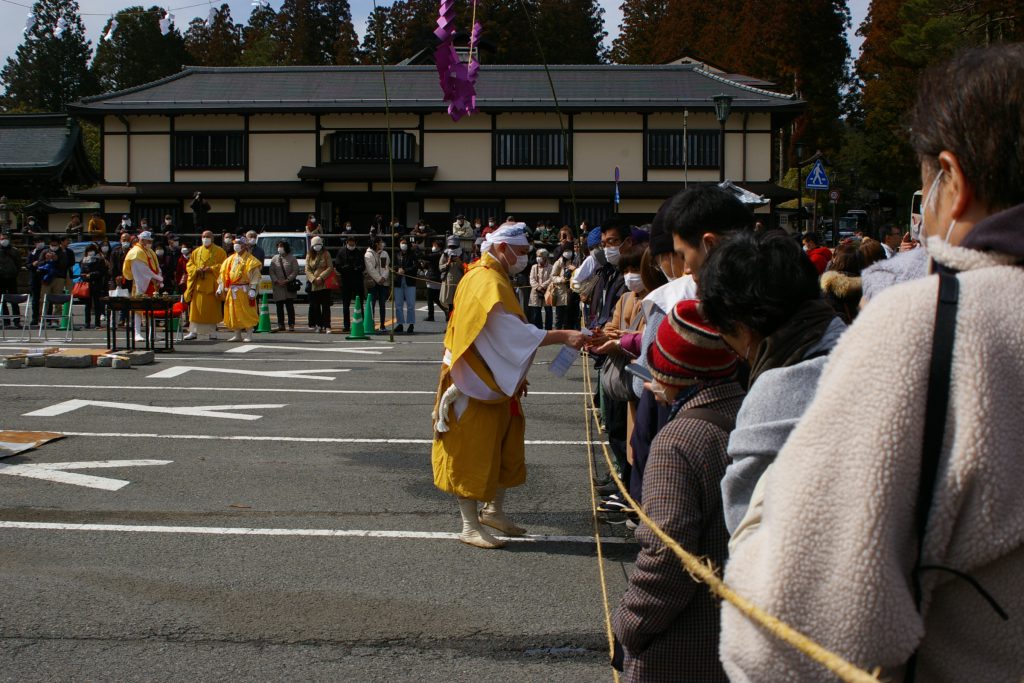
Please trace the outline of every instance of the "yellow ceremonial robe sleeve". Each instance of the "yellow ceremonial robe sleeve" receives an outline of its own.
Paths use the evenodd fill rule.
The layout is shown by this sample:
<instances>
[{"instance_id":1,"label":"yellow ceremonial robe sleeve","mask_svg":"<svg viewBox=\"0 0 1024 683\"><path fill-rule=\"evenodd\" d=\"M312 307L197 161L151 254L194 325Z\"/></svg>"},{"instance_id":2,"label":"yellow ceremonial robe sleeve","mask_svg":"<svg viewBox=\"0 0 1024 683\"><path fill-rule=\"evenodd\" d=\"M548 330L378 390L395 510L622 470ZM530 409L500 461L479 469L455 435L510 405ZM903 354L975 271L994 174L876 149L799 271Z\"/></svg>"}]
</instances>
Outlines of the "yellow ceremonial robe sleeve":
<instances>
[{"instance_id":1,"label":"yellow ceremonial robe sleeve","mask_svg":"<svg viewBox=\"0 0 1024 683\"><path fill-rule=\"evenodd\" d=\"M210 247L200 246L193 250L186 264L186 269L188 277L185 298L190 305L189 318L192 322L204 324L217 324L223 319L223 309L221 300L215 295L221 266L226 259L226 252L219 246L213 245ZM203 267L209 267L209 271L205 273L200 272Z\"/></svg>"},{"instance_id":2,"label":"yellow ceremonial robe sleeve","mask_svg":"<svg viewBox=\"0 0 1024 683\"><path fill-rule=\"evenodd\" d=\"M233 254L221 266L220 281L226 292L224 304L224 324L230 330L240 330L257 326L259 321L258 307L255 299L250 299L248 292L251 286L254 290L258 282L261 265L258 259L247 253Z\"/></svg>"},{"instance_id":3,"label":"yellow ceremonial robe sleeve","mask_svg":"<svg viewBox=\"0 0 1024 683\"><path fill-rule=\"evenodd\" d=\"M480 501L493 500L497 488L509 488L523 484L526 478L525 453L525 420L517 397L503 396L495 400L485 401L469 397L465 412L456 420L454 406L448 418L449 432L435 433L432 446L432 464L435 487L451 494ZM525 317L508 277L493 257L486 253L483 258L472 266L458 287L444 345L450 355L450 364L443 365L435 404L436 411L441 397L452 384L450 369L460 359L467 362L476 375L496 394L502 393L483 359L476 353L473 342L483 329L490 311L500 303L506 312L518 316L525 324Z\"/></svg>"}]
</instances>

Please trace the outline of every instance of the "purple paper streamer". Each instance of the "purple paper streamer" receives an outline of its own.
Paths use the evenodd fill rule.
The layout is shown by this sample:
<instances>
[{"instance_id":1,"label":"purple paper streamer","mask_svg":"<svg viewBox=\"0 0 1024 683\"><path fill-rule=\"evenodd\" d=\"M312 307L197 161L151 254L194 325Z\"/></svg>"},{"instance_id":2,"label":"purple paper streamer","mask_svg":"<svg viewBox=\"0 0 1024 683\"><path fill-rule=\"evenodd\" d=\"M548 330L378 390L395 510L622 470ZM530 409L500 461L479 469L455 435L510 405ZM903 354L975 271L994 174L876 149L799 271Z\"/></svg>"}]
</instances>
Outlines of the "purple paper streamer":
<instances>
[{"instance_id":1,"label":"purple paper streamer","mask_svg":"<svg viewBox=\"0 0 1024 683\"><path fill-rule=\"evenodd\" d=\"M480 64L473 49L478 43L482 29L480 22L475 22L470 39L471 54L468 64L462 62L459 58L454 46L455 29L454 22L454 0L441 0L437 28L434 32L440 43L435 52L435 61L445 102L449 103L448 112L454 121L477 112L475 85ZM478 0L472 0L472 7L476 6Z\"/></svg>"}]
</instances>

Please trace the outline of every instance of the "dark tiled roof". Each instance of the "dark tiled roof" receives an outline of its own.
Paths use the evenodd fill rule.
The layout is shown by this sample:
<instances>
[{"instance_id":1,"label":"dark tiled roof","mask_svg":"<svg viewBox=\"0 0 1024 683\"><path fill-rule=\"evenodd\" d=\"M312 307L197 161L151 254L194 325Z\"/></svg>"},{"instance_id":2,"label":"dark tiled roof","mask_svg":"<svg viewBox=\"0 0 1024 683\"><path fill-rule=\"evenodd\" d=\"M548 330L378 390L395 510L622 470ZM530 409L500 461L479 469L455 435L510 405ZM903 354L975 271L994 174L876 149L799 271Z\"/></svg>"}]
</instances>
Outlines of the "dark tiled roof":
<instances>
[{"instance_id":1,"label":"dark tiled roof","mask_svg":"<svg viewBox=\"0 0 1024 683\"><path fill-rule=\"evenodd\" d=\"M44 172L62 169L71 157L79 135L79 128L67 116L60 114L44 114L40 115L0 115L0 171L21 173Z\"/></svg>"},{"instance_id":2,"label":"dark tiled roof","mask_svg":"<svg viewBox=\"0 0 1024 683\"><path fill-rule=\"evenodd\" d=\"M189 182L142 183L129 185L100 185L73 193L76 197L125 198L190 198L195 191L200 191L208 197L229 197L260 198L280 196L291 197L318 197L321 192L320 184L281 181L277 182Z\"/></svg>"},{"instance_id":3,"label":"dark tiled roof","mask_svg":"<svg viewBox=\"0 0 1024 683\"><path fill-rule=\"evenodd\" d=\"M72 112L85 116L109 113L158 113L383 111L384 99L380 67L357 66L353 67L189 67L168 78L131 89L85 99L71 106ZM804 103L796 98L746 84L692 64L672 65L559 65L550 67L560 105L566 111L677 111L684 107L694 110L712 110L712 97L722 93L732 96L735 110L801 111ZM486 111L533 111L554 110L554 103L543 66L485 66L481 68L477 85L479 109ZM386 68L390 106L395 111L446 111L433 66L392 66Z\"/></svg>"}]
</instances>

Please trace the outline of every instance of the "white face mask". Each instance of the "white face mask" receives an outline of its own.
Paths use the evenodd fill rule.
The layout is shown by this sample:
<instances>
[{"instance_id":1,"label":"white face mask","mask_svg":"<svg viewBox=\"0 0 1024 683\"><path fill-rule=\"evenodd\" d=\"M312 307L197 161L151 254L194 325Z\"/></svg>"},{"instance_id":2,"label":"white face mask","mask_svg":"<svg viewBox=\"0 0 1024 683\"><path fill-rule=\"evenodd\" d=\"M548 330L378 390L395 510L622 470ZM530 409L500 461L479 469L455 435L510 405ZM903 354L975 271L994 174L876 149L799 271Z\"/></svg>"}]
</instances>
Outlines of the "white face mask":
<instances>
[{"instance_id":1,"label":"white face mask","mask_svg":"<svg viewBox=\"0 0 1024 683\"><path fill-rule=\"evenodd\" d=\"M163 249L158 249L157 248L156 253L159 256L163 256L165 252L164 251Z\"/></svg>"},{"instance_id":2,"label":"white face mask","mask_svg":"<svg viewBox=\"0 0 1024 683\"><path fill-rule=\"evenodd\" d=\"M4 240L0 240L0 247L6 248L10 245L10 241L6 239L2 239Z\"/></svg>"},{"instance_id":3,"label":"white face mask","mask_svg":"<svg viewBox=\"0 0 1024 683\"><path fill-rule=\"evenodd\" d=\"M169 226L172 225L172 220L170 219L165 219L165 225Z\"/></svg>"},{"instance_id":4,"label":"white face mask","mask_svg":"<svg viewBox=\"0 0 1024 683\"><path fill-rule=\"evenodd\" d=\"M120 244L123 249L127 249L130 248L130 242L128 242L122 241Z\"/></svg>"},{"instance_id":5,"label":"white face mask","mask_svg":"<svg viewBox=\"0 0 1024 683\"><path fill-rule=\"evenodd\" d=\"M607 262L613 265L618 265L620 258L620 247L605 247L604 250L604 254Z\"/></svg>"},{"instance_id":6,"label":"white face mask","mask_svg":"<svg viewBox=\"0 0 1024 683\"><path fill-rule=\"evenodd\" d=\"M202 242L203 246L207 247L211 246L213 241L212 238L204 238L206 237L202 238Z\"/></svg>"},{"instance_id":7,"label":"white face mask","mask_svg":"<svg viewBox=\"0 0 1024 683\"><path fill-rule=\"evenodd\" d=\"M404 252L408 250L408 244L403 243L401 244L400 245L400 250Z\"/></svg>"},{"instance_id":8,"label":"white face mask","mask_svg":"<svg viewBox=\"0 0 1024 683\"><path fill-rule=\"evenodd\" d=\"M545 264L546 262L546 258L541 256L536 257L536 262L541 265Z\"/></svg>"},{"instance_id":9,"label":"white face mask","mask_svg":"<svg viewBox=\"0 0 1024 683\"><path fill-rule=\"evenodd\" d=\"M347 231L351 231L352 230L352 226L348 224L346 224L344 228L346 232Z\"/></svg>"},{"instance_id":10,"label":"white face mask","mask_svg":"<svg viewBox=\"0 0 1024 683\"><path fill-rule=\"evenodd\" d=\"M569 261L573 260L573 252L569 251L565 251L567 252L563 252L562 256L564 260Z\"/></svg>"},{"instance_id":11,"label":"white face mask","mask_svg":"<svg viewBox=\"0 0 1024 683\"><path fill-rule=\"evenodd\" d=\"M232 246L234 240L230 239L223 239L223 244L225 247Z\"/></svg>"},{"instance_id":12,"label":"white face mask","mask_svg":"<svg viewBox=\"0 0 1024 683\"><path fill-rule=\"evenodd\" d=\"M515 264L509 265L506 260L507 257L502 256L501 259L507 267L509 276L514 276L524 271L529 266L529 258L528 254L517 255Z\"/></svg>"},{"instance_id":13,"label":"white face mask","mask_svg":"<svg viewBox=\"0 0 1024 683\"><path fill-rule=\"evenodd\" d=\"M280 255L284 255L285 253L285 249L282 247L278 247L277 249L277 253Z\"/></svg>"},{"instance_id":14,"label":"white face mask","mask_svg":"<svg viewBox=\"0 0 1024 683\"><path fill-rule=\"evenodd\" d=\"M475 223L475 228L479 229L480 227L481 229L481 225L478 221L478 223Z\"/></svg>"},{"instance_id":15,"label":"white face mask","mask_svg":"<svg viewBox=\"0 0 1024 683\"><path fill-rule=\"evenodd\" d=\"M107 253L109 252L109 247L107 246L102 246L101 249L102 253L106 254Z\"/></svg>"},{"instance_id":16,"label":"white face mask","mask_svg":"<svg viewBox=\"0 0 1024 683\"><path fill-rule=\"evenodd\" d=\"M249 245L254 246L257 244L257 238L249 238L248 241Z\"/></svg>"},{"instance_id":17,"label":"white face mask","mask_svg":"<svg viewBox=\"0 0 1024 683\"><path fill-rule=\"evenodd\" d=\"M626 287L632 292L636 293L641 292L644 288L641 276L638 274L628 273L624 275Z\"/></svg>"},{"instance_id":18,"label":"white face mask","mask_svg":"<svg viewBox=\"0 0 1024 683\"><path fill-rule=\"evenodd\" d=\"M237 253L241 253L243 249L243 245L239 244L234 244L233 247L234 252L237 254Z\"/></svg>"},{"instance_id":19,"label":"white face mask","mask_svg":"<svg viewBox=\"0 0 1024 683\"><path fill-rule=\"evenodd\" d=\"M318 252L322 250L323 246L324 245L318 244L312 246L313 250Z\"/></svg>"},{"instance_id":20,"label":"white face mask","mask_svg":"<svg viewBox=\"0 0 1024 683\"><path fill-rule=\"evenodd\" d=\"M357 249L356 245L352 244L347 244L349 245L346 245L347 250L351 251L355 251Z\"/></svg>"},{"instance_id":21,"label":"white face mask","mask_svg":"<svg viewBox=\"0 0 1024 683\"><path fill-rule=\"evenodd\" d=\"M190 250L186 248L187 249L182 249L181 252L182 256L186 258L190 255Z\"/></svg>"},{"instance_id":22,"label":"white face mask","mask_svg":"<svg viewBox=\"0 0 1024 683\"><path fill-rule=\"evenodd\" d=\"M922 218L921 235L921 244L927 249L929 237L935 237L943 242L948 243L957 221L953 219L950 224L944 238L938 238L938 235L930 235L924 223L924 218L926 210L933 205L939 184L944 171L941 168L930 186L928 194L922 204L922 209L921 214Z\"/></svg>"}]
</instances>

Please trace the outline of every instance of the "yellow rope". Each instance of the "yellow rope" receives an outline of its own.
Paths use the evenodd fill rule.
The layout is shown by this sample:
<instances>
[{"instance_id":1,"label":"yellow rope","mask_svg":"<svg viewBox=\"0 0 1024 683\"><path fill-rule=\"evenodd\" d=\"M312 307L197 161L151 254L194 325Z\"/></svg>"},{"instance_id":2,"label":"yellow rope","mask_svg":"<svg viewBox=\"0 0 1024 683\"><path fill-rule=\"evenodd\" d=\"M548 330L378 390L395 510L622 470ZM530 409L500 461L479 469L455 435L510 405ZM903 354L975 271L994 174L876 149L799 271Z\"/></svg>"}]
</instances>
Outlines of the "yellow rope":
<instances>
[{"instance_id":1,"label":"yellow rope","mask_svg":"<svg viewBox=\"0 0 1024 683\"><path fill-rule=\"evenodd\" d=\"M610 660L614 655L614 635L612 626L607 583L605 573L602 546L597 508L597 500L598 494L596 488L593 452L592 423L589 416L589 408L584 400L584 413L586 428L586 436L590 482L592 517L597 554L599 575L602 595L602 603L605 619L605 624ZM612 674L614 682L619 683L619 672L612 667ZM589 376L586 364L584 364L584 373Z\"/></svg>"},{"instance_id":2,"label":"yellow rope","mask_svg":"<svg viewBox=\"0 0 1024 683\"><path fill-rule=\"evenodd\" d=\"M684 567L695 580L705 583L714 594L731 604L749 619L775 637L789 644L803 654L826 667L841 680L848 683L875 683L879 682L878 673L870 674L823 647L736 593L720 579L714 567L683 549L678 543L656 525L629 494L615 470L606 442L602 439L601 446L610 474L623 498L643 522L681 561ZM593 396L588 357L584 352L583 361L585 404L589 401L588 413L596 421L598 432L602 432ZM588 445L590 431L588 424ZM593 465L590 457L592 471Z\"/></svg>"}]
</instances>

